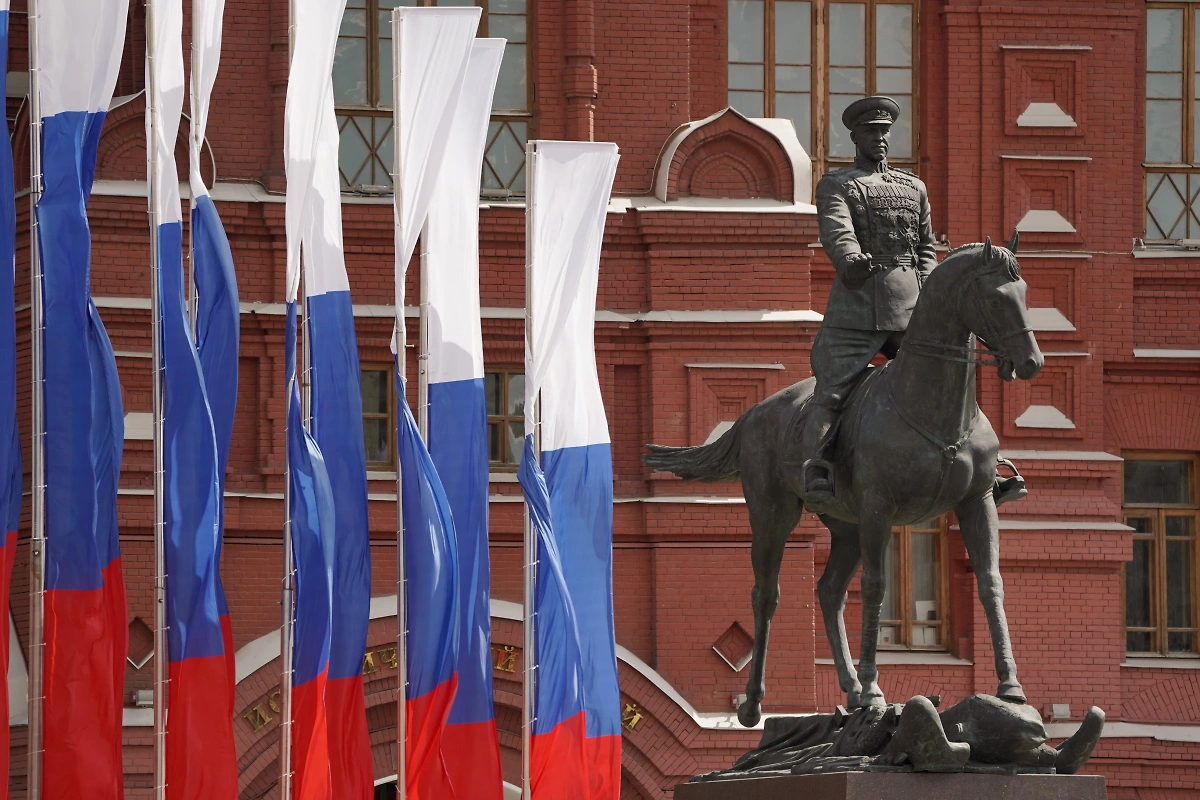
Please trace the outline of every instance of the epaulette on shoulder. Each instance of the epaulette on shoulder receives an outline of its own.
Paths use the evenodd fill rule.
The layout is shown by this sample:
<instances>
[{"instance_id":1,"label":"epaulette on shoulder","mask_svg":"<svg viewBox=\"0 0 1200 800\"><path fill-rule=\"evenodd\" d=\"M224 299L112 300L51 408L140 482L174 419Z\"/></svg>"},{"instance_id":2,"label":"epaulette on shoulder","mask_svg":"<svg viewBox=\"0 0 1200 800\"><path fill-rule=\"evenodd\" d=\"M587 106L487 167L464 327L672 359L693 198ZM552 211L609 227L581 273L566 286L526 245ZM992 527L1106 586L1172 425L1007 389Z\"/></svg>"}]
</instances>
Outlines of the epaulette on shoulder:
<instances>
[{"instance_id":1,"label":"epaulette on shoulder","mask_svg":"<svg viewBox=\"0 0 1200 800\"><path fill-rule=\"evenodd\" d=\"M856 166L847 166L829 170L822 176L821 181L829 181L841 184L852 178L861 171Z\"/></svg>"},{"instance_id":2,"label":"epaulette on shoulder","mask_svg":"<svg viewBox=\"0 0 1200 800\"><path fill-rule=\"evenodd\" d=\"M886 173L886 180L898 183L905 183L912 186L923 185L922 181L916 176L909 171L895 168L891 168Z\"/></svg>"}]
</instances>

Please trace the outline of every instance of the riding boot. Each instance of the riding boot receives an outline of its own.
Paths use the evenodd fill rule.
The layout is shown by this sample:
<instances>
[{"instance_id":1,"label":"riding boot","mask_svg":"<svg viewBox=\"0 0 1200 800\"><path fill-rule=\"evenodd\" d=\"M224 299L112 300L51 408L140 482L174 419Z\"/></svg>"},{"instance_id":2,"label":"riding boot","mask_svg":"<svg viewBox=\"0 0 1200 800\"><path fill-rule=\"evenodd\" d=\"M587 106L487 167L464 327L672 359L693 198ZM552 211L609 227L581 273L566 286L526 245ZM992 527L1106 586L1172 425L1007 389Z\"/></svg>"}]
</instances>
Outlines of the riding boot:
<instances>
[{"instance_id":1,"label":"riding boot","mask_svg":"<svg viewBox=\"0 0 1200 800\"><path fill-rule=\"evenodd\" d=\"M823 513L834 499L833 471L830 463L824 459L830 431L838 417L837 410L813 402L809 407L802 435L801 448L803 461L801 470L802 490L801 498L807 508L814 513Z\"/></svg>"}]
</instances>

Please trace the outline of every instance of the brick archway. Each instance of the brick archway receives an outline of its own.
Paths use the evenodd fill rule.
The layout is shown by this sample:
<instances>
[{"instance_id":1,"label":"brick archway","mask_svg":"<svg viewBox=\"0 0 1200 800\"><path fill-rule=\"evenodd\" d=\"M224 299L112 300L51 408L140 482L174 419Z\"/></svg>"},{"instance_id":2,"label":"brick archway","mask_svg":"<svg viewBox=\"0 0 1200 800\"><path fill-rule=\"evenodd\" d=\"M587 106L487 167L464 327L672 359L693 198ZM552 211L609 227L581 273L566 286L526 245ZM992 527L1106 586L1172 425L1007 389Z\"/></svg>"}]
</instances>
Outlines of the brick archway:
<instances>
[{"instance_id":1,"label":"brick archway","mask_svg":"<svg viewBox=\"0 0 1200 800\"><path fill-rule=\"evenodd\" d=\"M760 733L724 727L732 722L699 715L659 674L623 647L618 647L623 726L622 800L666 800L670 788L694 774L728 766L734 757L757 743ZM238 651L235 735L238 753L239 800L278 800L280 658L278 631L255 640ZM396 776L397 694L394 598L373 598L364 675L367 716L377 782ZM520 784L521 700L521 637L520 606L493 600L493 664L494 700L505 782Z\"/></svg>"}]
</instances>

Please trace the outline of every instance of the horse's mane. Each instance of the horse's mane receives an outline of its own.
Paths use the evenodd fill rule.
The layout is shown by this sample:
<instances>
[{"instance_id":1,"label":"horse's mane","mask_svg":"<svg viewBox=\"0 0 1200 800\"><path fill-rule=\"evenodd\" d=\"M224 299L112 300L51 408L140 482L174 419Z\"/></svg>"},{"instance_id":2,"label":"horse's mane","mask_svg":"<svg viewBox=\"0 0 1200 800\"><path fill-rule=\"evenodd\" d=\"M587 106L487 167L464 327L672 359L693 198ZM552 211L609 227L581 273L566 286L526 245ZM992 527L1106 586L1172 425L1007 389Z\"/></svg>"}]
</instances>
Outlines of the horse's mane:
<instances>
[{"instance_id":1,"label":"horse's mane","mask_svg":"<svg viewBox=\"0 0 1200 800\"><path fill-rule=\"evenodd\" d=\"M1020 268L1016 256L1006 247L999 245L993 244L991 261L986 268L1003 271L1015 280L1020 274ZM982 250L985 243L975 242L962 245L950 250L939 265L946 264L952 257L965 254L969 250Z\"/></svg>"},{"instance_id":2,"label":"horse's mane","mask_svg":"<svg viewBox=\"0 0 1200 800\"><path fill-rule=\"evenodd\" d=\"M958 246L950 250L947 254L945 258L948 258L961 252L974 248L981 248L983 243L975 242L973 243L969 243Z\"/></svg>"}]
</instances>

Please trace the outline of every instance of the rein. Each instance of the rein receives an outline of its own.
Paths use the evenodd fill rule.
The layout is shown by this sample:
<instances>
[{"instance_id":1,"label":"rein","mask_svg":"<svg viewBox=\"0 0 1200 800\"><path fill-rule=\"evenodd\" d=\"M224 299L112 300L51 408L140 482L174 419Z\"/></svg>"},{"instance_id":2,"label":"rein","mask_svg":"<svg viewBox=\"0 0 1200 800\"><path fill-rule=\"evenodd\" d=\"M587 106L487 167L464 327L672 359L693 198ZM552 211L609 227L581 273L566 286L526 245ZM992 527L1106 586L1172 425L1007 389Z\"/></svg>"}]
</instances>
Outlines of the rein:
<instances>
[{"instance_id":1,"label":"rein","mask_svg":"<svg viewBox=\"0 0 1200 800\"><path fill-rule=\"evenodd\" d=\"M909 347L922 355L949 362L987 366L1002 367L1008 360L1002 350L994 349L987 343L972 333L967 345L958 345L905 338L902 346ZM1032 331L1031 327L1027 326L991 338L998 343ZM957 295L960 305L967 288L975 285L977 276L960 288ZM971 338L983 344L983 349L972 346ZM973 292L970 299L978 306L978 299ZM991 323L985 311L981 317Z\"/></svg>"},{"instance_id":2,"label":"rein","mask_svg":"<svg viewBox=\"0 0 1200 800\"><path fill-rule=\"evenodd\" d=\"M964 346L931 342L920 340L911 340L906 337L903 341L903 346L916 350L919 354L945 361L997 367L1002 366L1003 358L1001 353L986 346L982 349L973 347L969 345Z\"/></svg>"}]
</instances>

